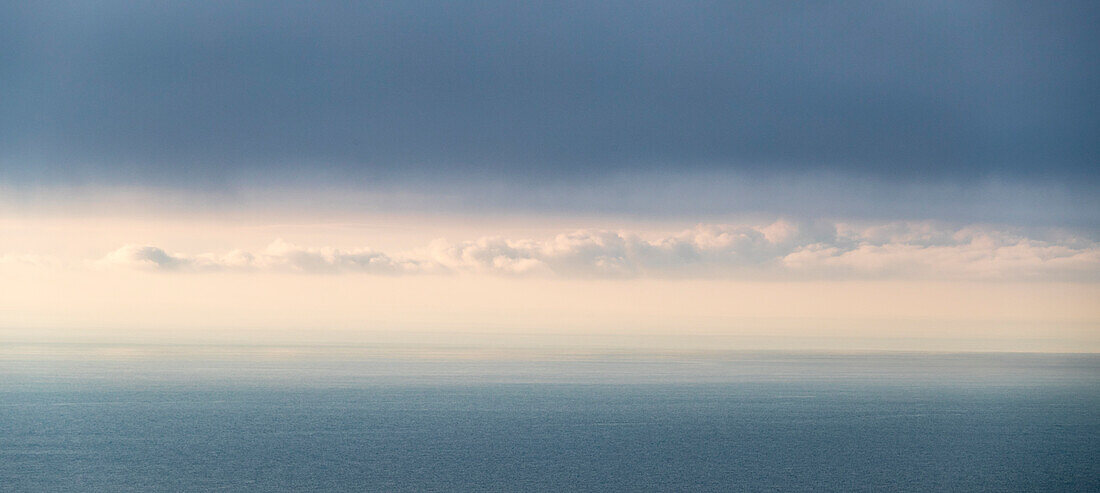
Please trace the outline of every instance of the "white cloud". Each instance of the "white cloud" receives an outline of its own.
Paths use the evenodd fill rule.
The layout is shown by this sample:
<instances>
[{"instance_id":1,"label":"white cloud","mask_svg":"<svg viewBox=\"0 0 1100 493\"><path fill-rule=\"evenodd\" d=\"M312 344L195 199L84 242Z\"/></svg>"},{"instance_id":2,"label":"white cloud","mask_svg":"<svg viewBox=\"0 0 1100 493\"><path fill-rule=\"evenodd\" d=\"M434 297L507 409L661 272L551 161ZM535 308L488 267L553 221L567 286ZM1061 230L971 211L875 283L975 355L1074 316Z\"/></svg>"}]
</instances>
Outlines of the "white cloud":
<instances>
[{"instance_id":1,"label":"white cloud","mask_svg":"<svg viewBox=\"0 0 1100 493\"><path fill-rule=\"evenodd\" d=\"M61 260L53 256L26 253L22 254L0 254L0 266L15 266L39 268L58 268L63 266L64 264Z\"/></svg>"},{"instance_id":2,"label":"white cloud","mask_svg":"<svg viewBox=\"0 0 1100 493\"><path fill-rule=\"evenodd\" d=\"M160 248L152 246L126 245L110 253L100 262L105 265L123 265L138 268L144 268L164 270L170 270L195 266L195 259L180 255L172 255Z\"/></svg>"},{"instance_id":3,"label":"white cloud","mask_svg":"<svg viewBox=\"0 0 1100 493\"><path fill-rule=\"evenodd\" d=\"M304 248L277 239L265 249L257 253L236 250L223 254L206 253L194 255L167 252L160 248L152 246L126 245L110 253L98 263L103 266L125 266L157 270L188 270L205 271L228 270L246 271L251 270L276 270L315 273L362 272L377 274L390 274L413 273L423 271L414 260L394 259L383 253L367 249L343 250L332 248Z\"/></svg>"},{"instance_id":4,"label":"white cloud","mask_svg":"<svg viewBox=\"0 0 1100 493\"><path fill-rule=\"evenodd\" d=\"M389 275L445 273L461 273L515 276L622 277L708 277L798 279L803 278L913 278L1011 280L1035 279L1058 280L1100 280L1100 244L1077 237L1046 239L1030 238L1014 232L978 227L951 228L927 222L891 223L863 226L841 223L799 224L783 221L759 226L701 225L681 233L648 238L639 233L601 230L581 230L542 240L490 238L454 243L438 240L419 250L391 254L369 249L304 248L277 240L260 252L234 251L222 254L206 253L190 255L169 252L154 246L127 245L105 256L99 264L167 271L285 271L309 273L335 273L354 272Z\"/></svg>"}]
</instances>

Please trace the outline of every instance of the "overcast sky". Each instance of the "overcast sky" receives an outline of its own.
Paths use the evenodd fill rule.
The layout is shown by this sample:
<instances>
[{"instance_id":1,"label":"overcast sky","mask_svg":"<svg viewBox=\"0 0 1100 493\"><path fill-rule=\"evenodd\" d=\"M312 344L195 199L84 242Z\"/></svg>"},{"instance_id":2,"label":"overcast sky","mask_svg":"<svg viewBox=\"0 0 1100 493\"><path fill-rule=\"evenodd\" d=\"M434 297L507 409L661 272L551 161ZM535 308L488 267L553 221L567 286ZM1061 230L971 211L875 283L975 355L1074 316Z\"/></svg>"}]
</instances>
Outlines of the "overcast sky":
<instances>
[{"instance_id":1,"label":"overcast sky","mask_svg":"<svg viewBox=\"0 0 1100 493\"><path fill-rule=\"evenodd\" d=\"M749 2L421 2L387 2L0 2L0 337L34 339L49 330L142 330L158 326L168 338L191 331L286 329L307 340L322 326L358 330L550 330L568 334L648 327L672 336L690 328L718 335L766 337L769 347L807 347L843 332L868 347L964 349L1098 350L1100 343L1096 294L1100 284L1100 4L1093 2L925 1Z\"/></svg>"},{"instance_id":2,"label":"overcast sky","mask_svg":"<svg viewBox=\"0 0 1100 493\"><path fill-rule=\"evenodd\" d=\"M776 176L821 176L883 188L961 186L993 182L1036 183L1072 198L1087 198L1098 184L1100 151L1099 7L1093 2L564 2L201 2L2 3L0 18L0 178L10 186L115 185L196 189L299 182L421 189L425 182L469 185L490 180L518 190L622 180L717 173L764 181Z\"/></svg>"}]
</instances>

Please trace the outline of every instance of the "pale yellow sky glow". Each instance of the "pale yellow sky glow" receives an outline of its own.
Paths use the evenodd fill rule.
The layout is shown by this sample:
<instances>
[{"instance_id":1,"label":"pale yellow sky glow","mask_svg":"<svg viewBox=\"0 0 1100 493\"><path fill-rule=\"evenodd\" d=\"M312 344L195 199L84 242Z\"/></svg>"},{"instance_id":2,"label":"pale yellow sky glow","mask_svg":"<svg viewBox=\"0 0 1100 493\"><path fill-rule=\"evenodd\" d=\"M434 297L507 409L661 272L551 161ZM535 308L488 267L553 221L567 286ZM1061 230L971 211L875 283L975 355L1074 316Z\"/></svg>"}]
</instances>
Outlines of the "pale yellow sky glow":
<instances>
[{"instance_id":1,"label":"pale yellow sky glow","mask_svg":"<svg viewBox=\"0 0 1100 493\"><path fill-rule=\"evenodd\" d=\"M313 218L87 216L10 214L0 218L0 342L147 342L281 344L332 344L417 343L662 350L735 349L1013 351L1100 351L1100 289L1096 246L1082 239L1054 234L1041 238L1002 228L921 223L829 224L831 229L788 221L735 224L648 223L600 218L573 219L528 217L364 216L327 222ZM173 264L158 263L123 247L159 248ZM362 252L385 255L387 271L364 265ZM297 247L272 253L271 242L278 238ZM243 265L234 251L252 256Z\"/></svg>"}]
</instances>

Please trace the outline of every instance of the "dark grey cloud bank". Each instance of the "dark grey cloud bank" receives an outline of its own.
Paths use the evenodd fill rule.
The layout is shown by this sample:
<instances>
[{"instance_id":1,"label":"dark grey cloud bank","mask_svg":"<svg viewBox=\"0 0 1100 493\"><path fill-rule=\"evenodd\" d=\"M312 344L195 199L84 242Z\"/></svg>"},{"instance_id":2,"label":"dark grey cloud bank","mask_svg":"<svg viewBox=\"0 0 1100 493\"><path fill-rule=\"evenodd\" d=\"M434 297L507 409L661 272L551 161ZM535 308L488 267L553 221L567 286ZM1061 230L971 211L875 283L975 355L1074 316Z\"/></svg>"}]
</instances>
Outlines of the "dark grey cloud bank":
<instances>
[{"instance_id":1,"label":"dark grey cloud bank","mask_svg":"<svg viewBox=\"0 0 1100 493\"><path fill-rule=\"evenodd\" d=\"M630 174L737 173L748 177L822 173L878 183L975 183L990 179L1059 186L1087 196L1097 183L1100 154L1100 78L1098 72L1100 9L1095 2L597 2L164 2L88 3L10 2L0 10L0 180L18 185L117 184L200 188L247 185L250 181L385 184L415 188L418 182L497 180L509 186L629 179Z\"/></svg>"}]
</instances>

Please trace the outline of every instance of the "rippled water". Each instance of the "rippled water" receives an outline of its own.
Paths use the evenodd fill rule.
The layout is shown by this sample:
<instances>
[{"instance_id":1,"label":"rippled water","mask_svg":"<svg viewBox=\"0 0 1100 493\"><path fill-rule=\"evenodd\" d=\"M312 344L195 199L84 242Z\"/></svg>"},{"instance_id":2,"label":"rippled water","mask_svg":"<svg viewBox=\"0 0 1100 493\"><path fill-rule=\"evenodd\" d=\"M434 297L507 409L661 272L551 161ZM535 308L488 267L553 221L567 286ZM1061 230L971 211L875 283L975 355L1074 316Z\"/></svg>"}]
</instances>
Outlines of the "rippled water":
<instances>
[{"instance_id":1,"label":"rippled water","mask_svg":"<svg viewBox=\"0 0 1100 493\"><path fill-rule=\"evenodd\" d=\"M0 383L0 489L12 491L332 491L737 491L741 490L1100 491L1100 387L1097 357L943 355L771 355L648 358L594 358L529 365L447 361L381 365L367 361L228 361L47 361L30 357L3 360L4 383Z\"/></svg>"}]
</instances>

